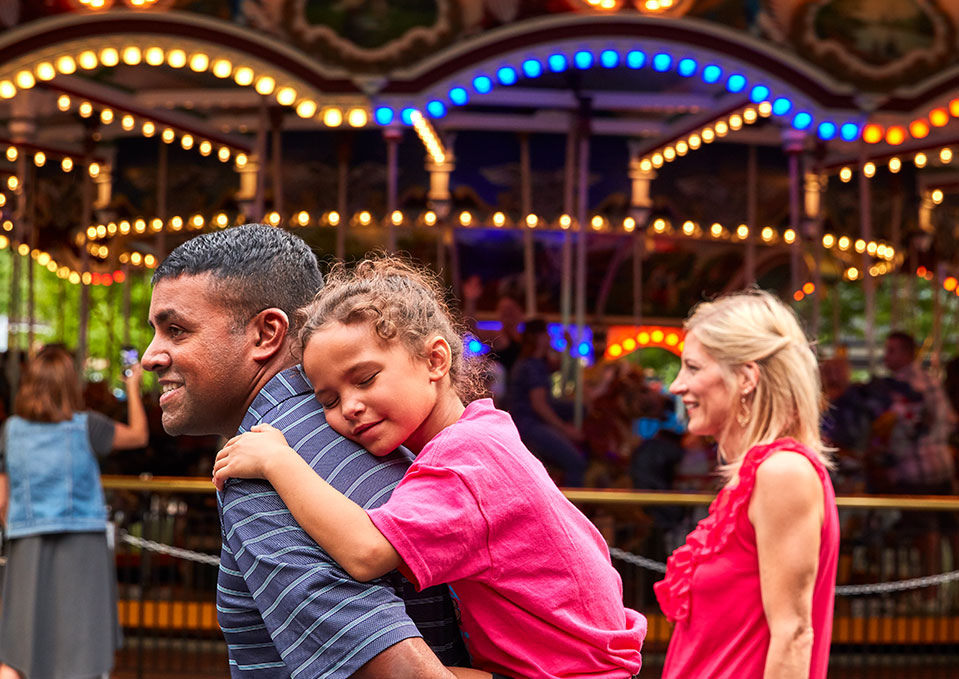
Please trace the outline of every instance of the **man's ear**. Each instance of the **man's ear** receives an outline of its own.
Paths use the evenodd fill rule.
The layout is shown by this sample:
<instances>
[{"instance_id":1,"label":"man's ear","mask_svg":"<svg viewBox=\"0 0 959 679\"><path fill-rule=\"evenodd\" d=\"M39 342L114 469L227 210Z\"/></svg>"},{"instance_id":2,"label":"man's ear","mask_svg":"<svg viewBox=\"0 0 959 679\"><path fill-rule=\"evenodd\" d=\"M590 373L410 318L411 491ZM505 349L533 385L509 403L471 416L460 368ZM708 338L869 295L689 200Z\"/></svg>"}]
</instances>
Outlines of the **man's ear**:
<instances>
[{"instance_id":1,"label":"man's ear","mask_svg":"<svg viewBox=\"0 0 959 679\"><path fill-rule=\"evenodd\" d=\"M428 341L427 348L427 355L429 368L429 372L431 381L439 381L449 373L451 367L452 357L452 351L446 339L438 335Z\"/></svg>"},{"instance_id":2,"label":"man's ear","mask_svg":"<svg viewBox=\"0 0 959 679\"><path fill-rule=\"evenodd\" d=\"M265 362L274 358L277 353L285 348L290 326L289 318L285 312L277 308L268 308L258 313L250 322L250 329L253 335L254 346L252 352L254 360Z\"/></svg>"}]
</instances>

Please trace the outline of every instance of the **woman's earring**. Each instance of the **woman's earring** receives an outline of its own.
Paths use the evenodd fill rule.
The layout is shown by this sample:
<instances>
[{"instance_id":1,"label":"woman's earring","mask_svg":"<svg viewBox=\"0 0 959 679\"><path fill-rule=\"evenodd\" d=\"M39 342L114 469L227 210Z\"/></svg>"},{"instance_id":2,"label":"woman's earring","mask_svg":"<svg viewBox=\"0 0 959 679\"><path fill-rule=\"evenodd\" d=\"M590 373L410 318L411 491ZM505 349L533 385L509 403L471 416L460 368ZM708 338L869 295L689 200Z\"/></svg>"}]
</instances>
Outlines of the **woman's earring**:
<instances>
[{"instance_id":1,"label":"woman's earring","mask_svg":"<svg viewBox=\"0 0 959 679\"><path fill-rule=\"evenodd\" d=\"M736 416L737 422L741 427L745 427L749 422L751 418L751 410L749 405L747 402L747 393L744 393L741 397L739 411Z\"/></svg>"}]
</instances>

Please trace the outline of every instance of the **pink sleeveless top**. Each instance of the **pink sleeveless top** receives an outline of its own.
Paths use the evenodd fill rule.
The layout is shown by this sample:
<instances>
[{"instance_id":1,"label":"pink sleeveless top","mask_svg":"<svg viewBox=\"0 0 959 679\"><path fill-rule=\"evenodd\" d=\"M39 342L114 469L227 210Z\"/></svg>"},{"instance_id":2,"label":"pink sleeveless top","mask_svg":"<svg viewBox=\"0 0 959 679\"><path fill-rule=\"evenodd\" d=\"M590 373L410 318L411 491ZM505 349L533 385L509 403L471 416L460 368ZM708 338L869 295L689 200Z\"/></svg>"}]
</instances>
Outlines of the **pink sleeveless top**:
<instances>
[{"instance_id":1,"label":"pink sleeveless top","mask_svg":"<svg viewBox=\"0 0 959 679\"><path fill-rule=\"evenodd\" d=\"M710 507L709 513L688 536L685 545L677 549L668 560L666 578L653 587L666 618L675 624L669 645L663 675L663 679L762 679L771 634L763 612L755 531L747 515L758 466L777 450L789 450L804 454L817 471L823 486L825 504L817 574L813 594L812 617L814 636L809 679L825 679L832 631L834 595L839 545L839 523L834 491L827 471L811 449L792 439L780 439L771 444L754 447L747 452L739 472L739 482L735 487L722 489Z\"/></svg>"}]
</instances>

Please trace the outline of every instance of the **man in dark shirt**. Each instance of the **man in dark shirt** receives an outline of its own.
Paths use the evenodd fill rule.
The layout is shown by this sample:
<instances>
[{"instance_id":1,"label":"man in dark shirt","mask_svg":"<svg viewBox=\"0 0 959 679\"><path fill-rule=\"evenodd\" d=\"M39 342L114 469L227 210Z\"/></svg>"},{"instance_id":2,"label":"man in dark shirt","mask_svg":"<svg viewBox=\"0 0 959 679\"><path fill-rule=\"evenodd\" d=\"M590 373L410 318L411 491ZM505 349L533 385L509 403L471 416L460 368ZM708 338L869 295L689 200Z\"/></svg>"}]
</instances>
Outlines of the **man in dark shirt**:
<instances>
[{"instance_id":1,"label":"man in dark shirt","mask_svg":"<svg viewBox=\"0 0 959 679\"><path fill-rule=\"evenodd\" d=\"M332 431L292 351L297 344L295 311L310 301L322 282L316 258L304 241L282 230L260 225L249 225L198 236L177 247L154 273L150 317L155 335L143 358L143 367L156 373L162 392L160 403L164 428L172 435L216 433L229 438L265 421L281 429L293 447L331 484L366 508L383 504L411 461L401 450L379 459ZM219 495L223 543L217 590L218 618L228 645L231 676L249 679L306 679L358 677L452 678L445 666L468 664L446 587L417 593L397 572L370 583L356 583L301 529L273 488L264 481L235 479Z\"/></svg>"}]
</instances>

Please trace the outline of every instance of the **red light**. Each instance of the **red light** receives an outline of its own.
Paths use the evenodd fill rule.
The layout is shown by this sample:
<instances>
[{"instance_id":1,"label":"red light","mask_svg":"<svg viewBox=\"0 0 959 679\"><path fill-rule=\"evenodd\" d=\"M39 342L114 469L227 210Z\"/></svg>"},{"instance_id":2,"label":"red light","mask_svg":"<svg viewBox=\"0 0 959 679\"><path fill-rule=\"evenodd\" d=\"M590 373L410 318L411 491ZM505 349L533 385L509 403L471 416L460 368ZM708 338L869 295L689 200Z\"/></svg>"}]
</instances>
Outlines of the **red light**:
<instances>
[{"instance_id":1,"label":"red light","mask_svg":"<svg viewBox=\"0 0 959 679\"><path fill-rule=\"evenodd\" d=\"M804 284L802 289L805 294L808 295L812 294L815 290L815 286L812 282L808 282Z\"/></svg>"},{"instance_id":2,"label":"red light","mask_svg":"<svg viewBox=\"0 0 959 679\"><path fill-rule=\"evenodd\" d=\"M927 271L926 267L922 266L919 266L916 271L917 276L924 277L926 276Z\"/></svg>"},{"instance_id":3,"label":"red light","mask_svg":"<svg viewBox=\"0 0 959 679\"><path fill-rule=\"evenodd\" d=\"M945 108L937 108L929 111L929 119L933 126L942 127L949 123L949 115Z\"/></svg>"},{"instance_id":4,"label":"red light","mask_svg":"<svg viewBox=\"0 0 959 679\"><path fill-rule=\"evenodd\" d=\"M873 123L865 126L862 133L863 140L870 144L874 144L881 141L884 133L883 129L880 125Z\"/></svg>"},{"instance_id":5,"label":"red light","mask_svg":"<svg viewBox=\"0 0 959 679\"><path fill-rule=\"evenodd\" d=\"M797 290L794 294L793 296L794 300L798 302L804 300L802 299L806 296L805 295L802 290Z\"/></svg>"},{"instance_id":6,"label":"red light","mask_svg":"<svg viewBox=\"0 0 959 679\"><path fill-rule=\"evenodd\" d=\"M906 133L904 128L900 126L892 126L886 130L886 141L891 145L897 145L902 144L906 137Z\"/></svg>"},{"instance_id":7,"label":"red light","mask_svg":"<svg viewBox=\"0 0 959 679\"><path fill-rule=\"evenodd\" d=\"M123 271L117 269L113 274L113 278L114 282L119 283L123 283L126 277Z\"/></svg>"},{"instance_id":8,"label":"red light","mask_svg":"<svg viewBox=\"0 0 959 679\"><path fill-rule=\"evenodd\" d=\"M106 273L101 275L101 284L105 286L110 286L113 282L113 278L110 273Z\"/></svg>"},{"instance_id":9,"label":"red light","mask_svg":"<svg viewBox=\"0 0 959 679\"><path fill-rule=\"evenodd\" d=\"M101 276L99 273L93 272L91 278L91 283L94 285L98 285L100 284Z\"/></svg>"},{"instance_id":10,"label":"red light","mask_svg":"<svg viewBox=\"0 0 959 679\"><path fill-rule=\"evenodd\" d=\"M923 120L915 120L910 123L909 130L910 133L913 138L920 139L926 137L929 133L930 129L928 124Z\"/></svg>"}]
</instances>

